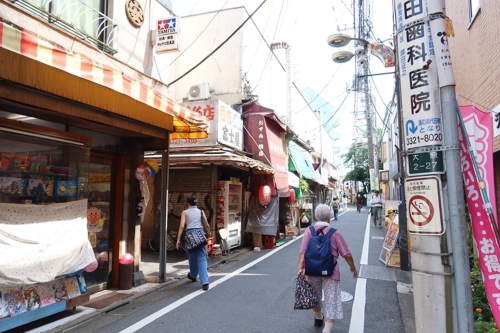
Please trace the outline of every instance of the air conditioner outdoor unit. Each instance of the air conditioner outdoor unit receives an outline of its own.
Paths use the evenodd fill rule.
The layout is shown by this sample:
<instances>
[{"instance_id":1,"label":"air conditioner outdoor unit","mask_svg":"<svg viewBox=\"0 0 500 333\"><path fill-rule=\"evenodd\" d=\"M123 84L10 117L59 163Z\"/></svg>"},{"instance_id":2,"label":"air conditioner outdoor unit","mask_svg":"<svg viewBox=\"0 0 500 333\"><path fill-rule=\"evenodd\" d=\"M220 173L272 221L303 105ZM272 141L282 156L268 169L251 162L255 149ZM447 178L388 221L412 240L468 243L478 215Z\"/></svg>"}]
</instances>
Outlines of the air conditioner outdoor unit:
<instances>
[{"instance_id":1,"label":"air conditioner outdoor unit","mask_svg":"<svg viewBox=\"0 0 500 333\"><path fill-rule=\"evenodd\" d=\"M204 84L195 85L190 88L188 94L188 100L197 100L208 99L211 97L208 83L202 83Z\"/></svg>"}]
</instances>

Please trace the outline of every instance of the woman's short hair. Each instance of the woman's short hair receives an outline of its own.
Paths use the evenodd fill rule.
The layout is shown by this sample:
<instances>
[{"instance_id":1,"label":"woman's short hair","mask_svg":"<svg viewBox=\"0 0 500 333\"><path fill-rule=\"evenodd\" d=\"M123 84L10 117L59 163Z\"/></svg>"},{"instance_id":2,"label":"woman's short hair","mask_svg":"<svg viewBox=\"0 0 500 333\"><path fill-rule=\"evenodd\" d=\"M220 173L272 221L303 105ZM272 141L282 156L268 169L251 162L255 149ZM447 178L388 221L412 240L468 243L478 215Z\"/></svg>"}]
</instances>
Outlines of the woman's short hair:
<instances>
[{"instance_id":1,"label":"woman's short hair","mask_svg":"<svg viewBox=\"0 0 500 333\"><path fill-rule=\"evenodd\" d=\"M317 221L329 222L330 218L333 215L329 206L324 204L320 204L316 207L315 212L315 217Z\"/></svg>"},{"instance_id":2,"label":"woman's short hair","mask_svg":"<svg viewBox=\"0 0 500 333\"><path fill-rule=\"evenodd\" d=\"M186 201L189 205L194 206L197 204L197 200L196 196L191 196L187 197Z\"/></svg>"}]
</instances>

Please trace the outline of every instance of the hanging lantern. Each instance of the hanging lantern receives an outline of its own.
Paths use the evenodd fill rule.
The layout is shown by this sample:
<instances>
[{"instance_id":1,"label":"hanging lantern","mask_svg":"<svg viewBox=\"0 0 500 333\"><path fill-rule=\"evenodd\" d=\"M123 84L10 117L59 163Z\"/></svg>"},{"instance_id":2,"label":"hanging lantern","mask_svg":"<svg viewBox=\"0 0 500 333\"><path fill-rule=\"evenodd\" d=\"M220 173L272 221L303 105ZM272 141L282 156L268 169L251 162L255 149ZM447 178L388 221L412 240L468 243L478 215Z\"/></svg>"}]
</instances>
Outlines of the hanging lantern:
<instances>
[{"instance_id":1,"label":"hanging lantern","mask_svg":"<svg viewBox=\"0 0 500 333\"><path fill-rule=\"evenodd\" d=\"M288 198L288 202L291 204L295 203L296 200L295 193L294 189L289 189L289 194L290 194Z\"/></svg>"},{"instance_id":2,"label":"hanging lantern","mask_svg":"<svg viewBox=\"0 0 500 333\"><path fill-rule=\"evenodd\" d=\"M266 206L270 203L271 199L271 190L269 186L265 185L266 186L261 186L259 189L259 203L264 206Z\"/></svg>"}]
</instances>

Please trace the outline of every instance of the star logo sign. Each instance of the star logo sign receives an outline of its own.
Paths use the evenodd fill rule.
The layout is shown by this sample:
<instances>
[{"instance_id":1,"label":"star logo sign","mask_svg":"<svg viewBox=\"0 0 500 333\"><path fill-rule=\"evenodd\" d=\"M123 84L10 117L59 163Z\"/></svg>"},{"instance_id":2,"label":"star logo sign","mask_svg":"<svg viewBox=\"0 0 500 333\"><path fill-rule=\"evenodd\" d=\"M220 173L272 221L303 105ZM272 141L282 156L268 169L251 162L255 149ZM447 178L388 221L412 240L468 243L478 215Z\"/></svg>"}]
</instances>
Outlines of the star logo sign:
<instances>
[{"instance_id":1,"label":"star logo sign","mask_svg":"<svg viewBox=\"0 0 500 333\"><path fill-rule=\"evenodd\" d=\"M164 30L166 28L167 20L159 20L158 23L158 30Z\"/></svg>"},{"instance_id":2,"label":"star logo sign","mask_svg":"<svg viewBox=\"0 0 500 333\"><path fill-rule=\"evenodd\" d=\"M175 29L176 27L176 19L174 18L172 18L167 20L167 28L171 29Z\"/></svg>"}]
</instances>

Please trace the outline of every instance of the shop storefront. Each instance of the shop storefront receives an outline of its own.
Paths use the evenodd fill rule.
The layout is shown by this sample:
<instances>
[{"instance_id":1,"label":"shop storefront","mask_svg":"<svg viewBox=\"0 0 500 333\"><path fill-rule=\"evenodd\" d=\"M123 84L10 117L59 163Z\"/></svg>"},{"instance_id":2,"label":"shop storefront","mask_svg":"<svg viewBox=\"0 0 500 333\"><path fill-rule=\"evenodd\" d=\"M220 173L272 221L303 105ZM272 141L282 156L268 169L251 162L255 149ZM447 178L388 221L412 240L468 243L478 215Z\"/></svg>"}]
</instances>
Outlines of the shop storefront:
<instances>
[{"instance_id":1,"label":"shop storefront","mask_svg":"<svg viewBox=\"0 0 500 333\"><path fill-rule=\"evenodd\" d=\"M286 132L286 126L282 120L275 114L274 110L269 109L255 103L245 106L243 115L245 119L245 145L252 154L254 158L273 167L275 171L273 175L260 175L255 177L254 181L252 207L246 231L263 235L276 236L278 231L284 233L285 227L293 218L288 203L288 199L290 192L288 181L288 171L285 159L285 150L284 140ZM270 203L264 206L259 201L259 191L266 186L270 189Z\"/></svg>"},{"instance_id":2,"label":"shop storefront","mask_svg":"<svg viewBox=\"0 0 500 333\"><path fill-rule=\"evenodd\" d=\"M169 184L167 236L167 250L175 250L173 242L177 235L181 212L187 208L185 199L192 194L198 198L198 208L203 209L208 219L212 232L216 237L215 242L221 243L221 233L226 236L229 249L248 245L248 240L244 231L248 210L247 199L249 195L247 190L255 174L272 174L275 170L270 166L249 157L243 150L243 125L241 114L220 100L201 100L183 103L183 106L206 116L209 122L210 128L207 138L192 140L172 139L169 160ZM144 223L145 229L150 228L159 222L159 215L156 215ZM157 190L161 185L155 180L155 192L154 205L160 204L160 197ZM143 244L146 244L145 240L143 235Z\"/></svg>"},{"instance_id":3,"label":"shop storefront","mask_svg":"<svg viewBox=\"0 0 500 333\"><path fill-rule=\"evenodd\" d=\"M178 137L204 137L207 126L205 117L182 107L145 84L138 82L110 67L96 63L86 56L68 51L28 30L0 19L0 58L4 60L0 74L0 226L2 232L0 268L0 293L7 297L0 297L0 331L13 327L10 318L25 312L29 313L19 325L79 304L87 300L90 293L118 286L120 280L118 258L127 251L135 256L134 269L137 270L140 258L139 233L141 220L136 216L136 208L141 196L138 180L133 176L137 166L142 165L144 150L166 150L171 132ZM41 295L51 288L58 291L60 297L47 297L47 302L29 305L28 300L31 294ZM16 212L17 219L12 220L5 211ZM36 246L42 246L43 250L37 251Z\"/></svg>"}]
</instances>

